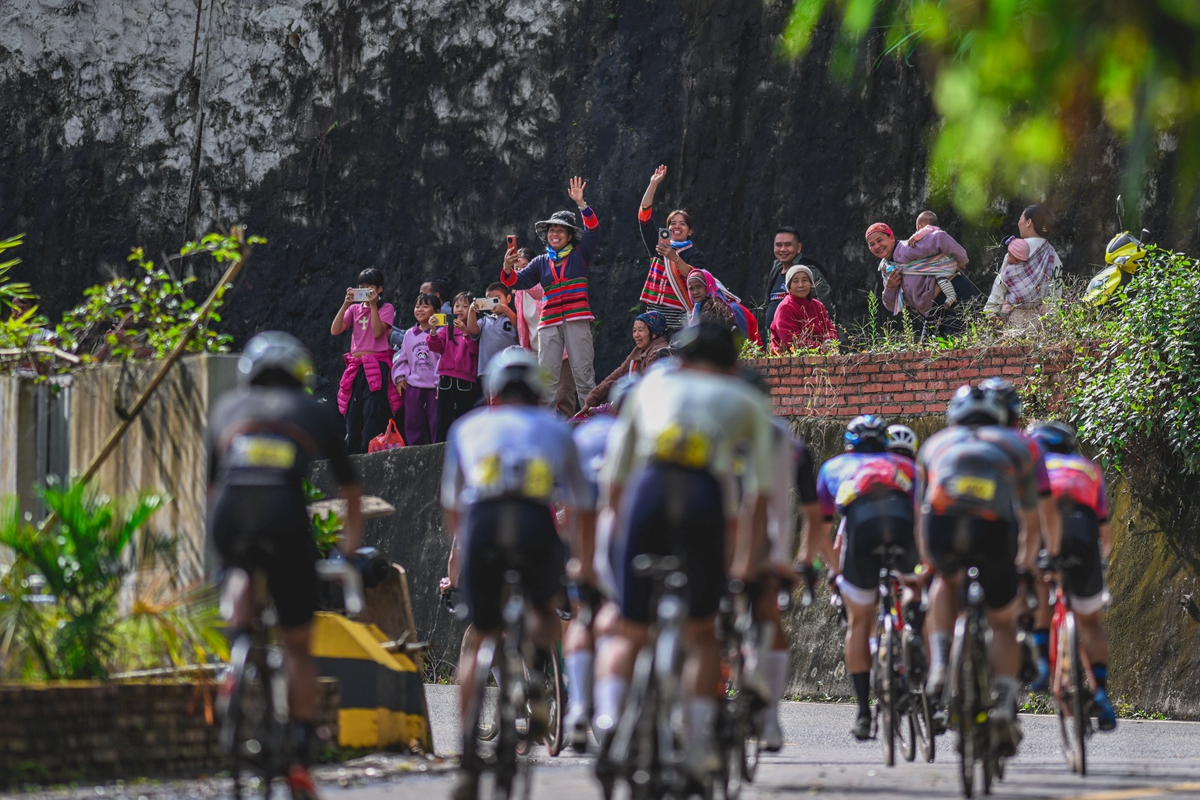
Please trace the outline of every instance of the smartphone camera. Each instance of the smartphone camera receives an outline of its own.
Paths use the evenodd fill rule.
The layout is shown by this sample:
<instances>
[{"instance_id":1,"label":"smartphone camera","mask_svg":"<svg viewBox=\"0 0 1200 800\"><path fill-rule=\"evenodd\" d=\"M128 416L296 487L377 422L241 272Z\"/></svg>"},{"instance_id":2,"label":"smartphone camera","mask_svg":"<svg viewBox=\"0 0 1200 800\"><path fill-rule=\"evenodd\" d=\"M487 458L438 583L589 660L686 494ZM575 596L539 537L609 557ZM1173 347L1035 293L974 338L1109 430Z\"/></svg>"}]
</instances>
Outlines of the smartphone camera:
<instances>
[{"instance_id":1,"label":"smartphone camera","mask_svg":"<svg viewBox=\"0 0 1200 800\"><path fill-rule=\"evenodd\" d=\"M367 288L357 288L352 290L352 298L354 302L365 302L369 301L371 294L371 289Z\"/></svg>"},{"instance_id":2,"label":"smartphone camera","mask_svg":"<svg viewBox=\"0 0 1200 800\"><path fill-rule=\"evenodd\" d=\"M447 325L447 315L443 313L435 313L430 316L430 323L435 327L443 327Z\"/></svg>"},{"instance_id":3,"label":"smartphone camera","mask_svg":"<svg viewBox=\"0 0 1200 800\"><path fill-rule=\"evenodd\" d=\"M670 233L669 229L665 228L659 228L659 238L662 240L668 240L670 237Z\"/></svg>"}]
</instances>

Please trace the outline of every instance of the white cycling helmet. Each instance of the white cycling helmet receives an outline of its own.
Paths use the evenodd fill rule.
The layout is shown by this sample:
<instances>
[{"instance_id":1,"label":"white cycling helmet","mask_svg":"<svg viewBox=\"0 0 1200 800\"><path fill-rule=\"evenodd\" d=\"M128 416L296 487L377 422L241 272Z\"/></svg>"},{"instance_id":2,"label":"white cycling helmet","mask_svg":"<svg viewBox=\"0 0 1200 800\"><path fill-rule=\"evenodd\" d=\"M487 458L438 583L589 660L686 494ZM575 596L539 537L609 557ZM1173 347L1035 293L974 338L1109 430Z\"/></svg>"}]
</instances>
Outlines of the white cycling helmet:
<instances>
[{"instance_id":1,"label":"white cycling helmet","mask_svg":"<svg viewBox=\"0 0 1200 800\"><path fill-rule=\"evenodd\" d=\"M518 346L512 346L502 351L494 357L488 366L484 389L489 399L495 399L516 384L528 390L533 403L544 401L548 391L545 371L532 353Z\"/></svg>"},{"instance_id":2,"label":"white cycling helmet","mask_svg":"<svg viewBox=\"0 0 1200 800\"><path fill-rule=\"evenodd\" d=\"M916 434L910 427L900 424L893 424L887 427L887 451L901 453L915 458L919 444L919 440Z\"/></svg>"},{"instance_id":3,"label":"white cycling helmet","mask_svg":"<svg viewBox=\"0 0 1200 800\"><path fill-rule=\"evenodd\" d=\"M246 345L238 361L239 380L243 385L257 383L266 373L282 373L303 387L311 384L313 376L312 356L299 340L287 333L279 331L267 331L255 335Z\"/></svg>"}]
</instances>

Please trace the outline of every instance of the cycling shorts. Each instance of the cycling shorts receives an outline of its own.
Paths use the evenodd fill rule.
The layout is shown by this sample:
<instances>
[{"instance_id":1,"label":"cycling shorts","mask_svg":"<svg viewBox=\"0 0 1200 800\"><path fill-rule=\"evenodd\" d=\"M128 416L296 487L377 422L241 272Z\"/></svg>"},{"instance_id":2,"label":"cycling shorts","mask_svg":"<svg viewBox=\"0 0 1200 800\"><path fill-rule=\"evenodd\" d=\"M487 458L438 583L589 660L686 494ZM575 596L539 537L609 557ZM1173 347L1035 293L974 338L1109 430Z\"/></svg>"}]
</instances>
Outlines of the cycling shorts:
<instances>
[{"instance_id":1,"label":"cycling shorts","mask_svg":"<svg viewBox=\"0 0 1200 800\"><path fill-rule=\"evenodd\" d=\"M1063 509L1061 556L1065 562L1071 562L1064 567L1063 584L1071 599L1073 608L1079 613L1090 614L1099 610L1102 605L1103 575L1100 550L1099 521L1094 512L1089 508L1077 506L1069 511Z\"/></svg>"},{"instance_id":2,"label":"cycling shorts","mask_svg":"<svg viewBox=\"0 0 1200 800\"><path fill-rule=\"evenodd\" d=\"M725 590L725 520L721 485L708 471L663 464L651 464L637 474L623 503L624 537L614 537L612 558L623 617L644 624L652 619L652 581L634 576L632 562L638 554L673 555L680 559L688 579L686 590L690 617L700 619L715 615Z\"/></svg>"},{"instance_id":3,"label":"cycling shorts","mask_svg":"<svg viewBox=\"0 0 1200 800\"><path fill-rule=\"evenodd\" d=\"M953 576L972 566L978 568L980 584L984 590L986 605L993 609L1004 608L1016 597L1018 583L1018 575L1015 561L1016 539L1012 534L1012 524L1007 520L987 520L978 518L926 515L924 533L927 549L937 569L948 576Z\"/></svg>"},{"instance_id":4,"label":"cycling shorts","mask_svg":"<svg viewBox=\"0 0 1200 800\"><path fill-rule=\"evenodd\" d=\"M503 626L502 605L506 571L511 570L518 572L525 597L531 606L542 607L555 603L565 596L564 581L565 549L557 530L553 511L544 504L524 499L501 498L474 503L468 508L465 519L466 541L458 584L468 611L467 620L480 631L495 631Z\"/></svg>"},{"instance_id":5,"label":"cycling shorts","mask_svg":"<svg viewBox=\"0 0 1200 800\"><path fill-rule=\"evenodd\" d=\"M240 568L251 574L261 572L265 574L281 627L294 628L309 623L318 607L316 562L320 557L314 539L304 497L297 487L281 486L228 486L219 490L213 504L210 519L210 539L218 555L222 569Z\"/></svg>"},{"instance_id":6,"label":"cycling shorts","mask_svg":"<svg viewBox=\"0 0 1200 800\"><path fill-rule=\"evenodd\" d=\"M845 580L854 587L873 592L878 588L880 571L885 565L884 551L892 546L904 551L898 554L892 564L903 573L912 573L919 560L914 533L914 513L912 500L906 493L897 491L873 492L857 499L845 509L846 533L841 554L841 573Z\"/></svg>"}]
</instances>

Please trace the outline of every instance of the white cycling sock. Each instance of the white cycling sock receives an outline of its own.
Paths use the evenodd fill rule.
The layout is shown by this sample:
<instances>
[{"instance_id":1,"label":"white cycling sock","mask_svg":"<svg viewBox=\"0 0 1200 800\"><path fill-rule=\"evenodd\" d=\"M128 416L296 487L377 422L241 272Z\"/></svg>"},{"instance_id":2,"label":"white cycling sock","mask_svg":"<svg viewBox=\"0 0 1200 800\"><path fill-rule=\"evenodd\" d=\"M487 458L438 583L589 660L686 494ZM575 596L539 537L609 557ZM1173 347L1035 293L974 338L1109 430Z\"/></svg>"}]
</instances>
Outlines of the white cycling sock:
<instances>
[{"instance_id":1,"label":"white cycling sock","mask_svg":"<svg viewBox=\"0 0 1200 800\"><path fill-rule=\"evenodd\" d=\"M767 700L768 706L772 707L776 706L782 697L786 688L790 656L789 650L784 650L772 650L768 655L766 664L769 689L770 694Z\"/></svg>"},{"instance_id":2,"label":"white cycling sock","mask_svg":"<svg viewBox=\"0 0 1200 800\"><path fill-rule=\"evenodd\" d=\"M945 665L948 660L951 640L951 634L947 632L939 632L933 631L929 633L929 639L931 651L930 655L931 663Z\"/></svg>"},{"instance_id":3,"label":"white cycling sock","mask_svg":"<svg viewBox=\"0 0 1200 800\"><path fill-rule=\"evenodd\" d=\"M697 744L711 742L713 738L718 709L717 700L710 698L690 698L687 705L687 715L689 743L693 746Z\"/></svg>"},{"instance_id":4,"label":"white cycling sock","mask_svg":"<svg viewBox=\"0 0 1200 800\"><path fill-rule=\"evenodd\" d=\"M585 709L592 699L592 672L594 657L592 651L583 650L566 654L563 659L570 709Z\"/></svg>"},{"instance_id":5,"label":"white cycling sock","mask_svg":"<svg viewBox=\"0 0 1200 800\"><path fill-rule=\"evenodd\" d=\"M594 691L594 701L595 707L593 721L593 728L598 731L609 731L614 729L619 716L628 684L622 677L604 677L596 680Z\"/></svg>"}]
</instances>

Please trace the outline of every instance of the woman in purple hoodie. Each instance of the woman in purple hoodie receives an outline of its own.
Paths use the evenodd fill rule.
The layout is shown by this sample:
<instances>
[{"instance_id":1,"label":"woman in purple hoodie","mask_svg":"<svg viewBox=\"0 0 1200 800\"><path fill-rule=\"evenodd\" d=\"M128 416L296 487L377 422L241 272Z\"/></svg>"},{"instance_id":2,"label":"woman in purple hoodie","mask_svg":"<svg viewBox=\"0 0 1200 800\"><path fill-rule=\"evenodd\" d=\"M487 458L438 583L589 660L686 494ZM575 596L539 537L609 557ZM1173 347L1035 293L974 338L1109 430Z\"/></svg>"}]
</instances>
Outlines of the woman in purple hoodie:
<instances>
[{"instance_id":1,"label":"woman in purple hoodie","mask_svg":"<svg viewBox=\"0 0 1200 800\"><path fill-rule=\"evenodd\" d=\"M440 379L438 391L438 422L436 442L444 442L452 423L473 408L481 398L482 394L477 379L477 369L479 341L470 337L466 330L466 321L472 297L464 292L455 296L453 303L454 322L451 327L438 327L429 338L429 349L441 357L439 368Z\"/></svg>"},{"instance_id":2,"label":"woman in purple hoodie","mask_svg":"<svg viewBox=\"0 0 1200 800\"><path fill-rule=\"evenodd\" d=\"M393 359L392 379L403 396L405 415L405 441L408 446L433 444L437 425L437 389L439 381L439 355L429 347L431 318L440 306L435 295L420 294L413 309L418 324L403 332L403 338Z\"/></svg>"}]
</instances>

